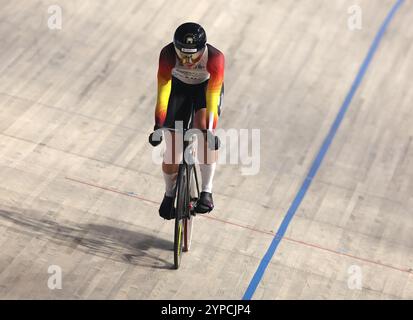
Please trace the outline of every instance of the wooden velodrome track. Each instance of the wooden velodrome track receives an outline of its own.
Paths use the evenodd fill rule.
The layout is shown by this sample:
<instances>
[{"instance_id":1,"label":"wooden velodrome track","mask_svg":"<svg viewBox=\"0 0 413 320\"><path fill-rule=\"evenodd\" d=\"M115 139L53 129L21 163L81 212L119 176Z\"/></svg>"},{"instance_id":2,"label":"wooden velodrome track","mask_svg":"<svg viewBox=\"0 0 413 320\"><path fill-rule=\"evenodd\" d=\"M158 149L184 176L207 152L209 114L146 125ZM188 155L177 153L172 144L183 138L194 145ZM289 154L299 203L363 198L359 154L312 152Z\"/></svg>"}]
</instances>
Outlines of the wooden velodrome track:
<instances>
[{"instance_id":1,"label":"wooden velodrome track","mask_svg":"<svg viewBox=\"0 0 413 320\"><path fill-rule=\"evenodd\" d=\"M165 1L90 0L84 1L0 0L0 299L241 299L298 192L342 104L377 33L396 0L325 0L198 1L191 5L186 1ZM393 17L322 163L254 293L252 299L413 299L413 55L412 0L406 0ZM173 271L173 223L161 219L157 212L164 188L160 167L152 161L152 150L147 141L153 122L158 54L163 45L169 42L177 25L186 21L197 21L204 25L211 43L226 54L225 101L220 128L260 129L260 169L257 175L242 176L242 165L221 165L217 171L214 185L216 210L208 216L197 217L192 251L184 256L181 269ZM47 25L49 6L60 2L63 10L62 30L50 30ZM356 3L362 7L362 30L350 31L347 26L348 8ZM63 288L51 290L48 286L51 265L61 267ZM354 283L355 269L359 280Z\"/></svg>"}]
</instances>

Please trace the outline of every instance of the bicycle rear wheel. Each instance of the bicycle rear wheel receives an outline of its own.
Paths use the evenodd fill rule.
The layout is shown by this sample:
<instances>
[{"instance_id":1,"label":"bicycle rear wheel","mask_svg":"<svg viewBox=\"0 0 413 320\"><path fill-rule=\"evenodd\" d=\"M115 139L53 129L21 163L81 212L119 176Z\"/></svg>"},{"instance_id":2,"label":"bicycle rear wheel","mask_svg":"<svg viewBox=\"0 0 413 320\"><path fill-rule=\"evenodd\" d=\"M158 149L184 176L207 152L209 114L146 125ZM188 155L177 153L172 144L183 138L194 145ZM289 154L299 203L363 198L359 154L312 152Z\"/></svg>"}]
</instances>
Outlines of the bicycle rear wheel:
<instances>
[{"instance_id":1,"label":"bicycle rear wheel","mask_svg":"<svg viewBox=\"0 0 413 320\"><path fill-rule=\"evenodd\" d=\"M177 186L176 209L174 239L174 265L175 269L178 269L180 265L182 257L182 252L184 241L184 229L185 219L188 208L188 204L187 199L188 199L187 190L187 174L186 169L184 165L180 165L179 170L177 182Z\"/></svg>"}]
</instances>

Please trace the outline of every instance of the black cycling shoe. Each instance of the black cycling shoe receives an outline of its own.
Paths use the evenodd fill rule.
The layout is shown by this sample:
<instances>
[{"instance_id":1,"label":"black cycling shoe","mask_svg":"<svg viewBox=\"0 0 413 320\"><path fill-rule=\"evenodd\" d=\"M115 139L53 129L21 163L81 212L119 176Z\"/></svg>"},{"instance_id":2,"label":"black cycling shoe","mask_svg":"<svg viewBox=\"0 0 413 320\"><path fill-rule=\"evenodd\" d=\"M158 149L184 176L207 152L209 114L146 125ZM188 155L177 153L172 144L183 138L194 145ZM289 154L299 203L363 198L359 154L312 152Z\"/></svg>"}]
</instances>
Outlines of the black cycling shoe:
<instances>
[{"instance_id":1,"label":"black cycling shoe","mask_svg":"<svg viewBox=\"0 0 413 320\"><path fill-rule=\"evenodd\" d=\"M169 220L174 219L175 217L174 198L175 197L169 197L165 195L159 209L159 215L163 218Z\"/></svg>"},{"instance_id":2,"label":"black cycling shoe","mask_svg":"<svg viewBox=\"0 0 413 320\"><path fill-rule=\"evenodd\" d=\"M195 208L195 212L200 214L207 213L213 210L214 206L213 202L212 193L206 192L201 192L200 198L197 202Z\"/></svg>"}]
</instances>

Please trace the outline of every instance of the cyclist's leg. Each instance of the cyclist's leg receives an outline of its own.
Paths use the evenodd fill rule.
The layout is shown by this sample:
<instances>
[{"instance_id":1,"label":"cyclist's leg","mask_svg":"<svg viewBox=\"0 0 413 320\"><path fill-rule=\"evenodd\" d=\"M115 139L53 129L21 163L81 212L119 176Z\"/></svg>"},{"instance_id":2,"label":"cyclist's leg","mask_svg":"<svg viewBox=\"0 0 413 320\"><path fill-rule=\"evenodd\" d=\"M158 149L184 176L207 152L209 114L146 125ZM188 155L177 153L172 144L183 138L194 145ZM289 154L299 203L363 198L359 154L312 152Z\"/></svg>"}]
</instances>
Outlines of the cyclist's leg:
<instances>
[{"instance_id":1,"label":"cyclist's leg","mask_svg":"<svg viewBox=\"0 0 413 320\"><path fill-rule=\"evenodd\" d=\"M173 218L173 202L175 194L175 189L178 172L178 168L182 158L182 135L178 133L164 131L166 148L163 159L162 168L165 184L165 194L159 212L161 216L167 219ZM164 127L175 128L176 121L188 122L184 107L190 102L190 97L188 95L184 85L177 79L173 78L171 94L169 101Z\"/></svg>"},{"instance_id":2,"label":"cyclist's leg","mask_svg":"<svg viewBox=\"0 0 413 320\"><path fill-rule=\"evenodd\" d=\"M165 140L165 151L163 157L162 169L164 177L165 183L165 195L169 197L174 197L175 193L175 187L179 164L182 158L182 135L178 133L166 131L164 132Z\"/></svg>"},{"instance_id":3,"label":"cyclist's leg","mask_svg":"<svg viewBox=\"0 0 413 320\"><path fill-rule=\"evenodd\" d=\"M198 136L198 160L200 164L200 168L202 181L202 192L197 207L197 213L205 213L211 211L214 207L212 195L213 179L216 167L216 163L219 151L208 148L207 139L207 134L205 133L200 139ZM194 125L195 128L200 129L206 132L207 126L206 102L205 93L205 89L199 92L195 98L196 102L195 104L196 110ZM221 93L220 103L218 107L218 114L221 114L221 108L224 90L222 86Z\"/></svg>"}]
</instances>

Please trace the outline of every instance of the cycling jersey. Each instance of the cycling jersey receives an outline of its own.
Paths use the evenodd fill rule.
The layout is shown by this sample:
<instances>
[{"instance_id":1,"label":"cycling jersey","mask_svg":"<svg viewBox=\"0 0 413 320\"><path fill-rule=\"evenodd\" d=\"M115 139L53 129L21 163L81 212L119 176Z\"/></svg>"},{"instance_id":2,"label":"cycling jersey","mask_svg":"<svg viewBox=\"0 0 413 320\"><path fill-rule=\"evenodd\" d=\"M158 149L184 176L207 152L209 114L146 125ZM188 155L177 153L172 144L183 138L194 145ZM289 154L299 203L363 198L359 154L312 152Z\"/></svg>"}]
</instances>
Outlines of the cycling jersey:
<instances>
[{"instance_id":1,"label":"cycling jersey","mask_svg":"<svg viewBox=\"0 0 413 320\"><path fill-rule=\"evenodd\" d=\"M168 106L170 98L172 85L172 77L179 79L182 82L189 85L197 85L207 81L205 97L206 100L207 118L208 129L215 129L218 121L218 109L220 102L224 77L224 66L225 62L224 55L217 49L211 45L207 44L206 49L200 61L190 68L183 66L176 55L173 43L171 43L163 48L160 54L158 74L158 88L157 103L155 113L155 121L159 128L163 126L166 118Z\"/></svg>"}]
</instances>

